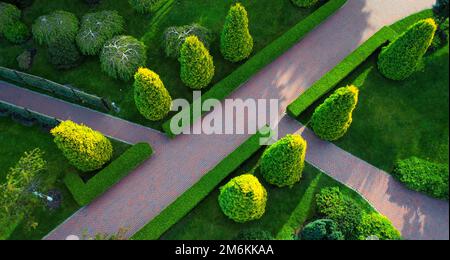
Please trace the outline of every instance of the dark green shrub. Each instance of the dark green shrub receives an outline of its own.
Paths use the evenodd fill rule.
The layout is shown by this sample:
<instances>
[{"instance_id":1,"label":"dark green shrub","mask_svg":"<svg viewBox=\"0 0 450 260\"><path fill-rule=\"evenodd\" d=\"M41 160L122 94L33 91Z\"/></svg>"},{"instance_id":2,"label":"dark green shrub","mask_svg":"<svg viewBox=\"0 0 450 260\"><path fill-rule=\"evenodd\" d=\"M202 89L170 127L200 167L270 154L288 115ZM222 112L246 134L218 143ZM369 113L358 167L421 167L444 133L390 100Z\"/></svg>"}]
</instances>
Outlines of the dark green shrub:
<instances>
[{"instance_id":1,"label":"dark green shrub","mask_svg":"<svg viewBox=\"0 0 450 260\"><path fill-rule=\"evenodd\" d=\"M4 33L5 38L9 41L15 44L19 44L23 43L29 39L30 37L30 32L27 26L23 23L19 21L16 22L6 27L3 33Z\"/></svg>"},{"instance_id":2,"label":"dark green shrub","mask_svg":"<svg viewBox=\"0 0 450 260\"><path fill-rule=\"evenodd\" d=\"M430 53L435 51L445 46L449 43L449 18L444 19L446 20L439 21L439 25L434 38L428 50Z\"/></svg>"},{"instance_id":3,"label":"dark green shrub","mask_svg":"<svg viewBox=\"0 0 450 260\"><path fill-rule=\"evenodd\" d=\"M300 240L344 240L344 236L339 229L337 224L333 220L327 219L320 219L310 223L304 227L299 236Z\"/></svg>"},{"instance_id":4,"label":"dark green shrub","mask_svg":"<svg viewBox=\"0 0 450 260\"><path fill-rule=\"evenodd\" d=\"M63 70L72 68L78 66L79 62L80 62L81 56L78 50L76 45L72 42L68 42L63 40L64 41L59 41L50 43L48 47L48 54L49 62L57 68Z\"/></svg>"},{"instance_id":5,"label":"dark green shrub","mask_svg":"<svg viewBox=\"0 0 450 260\"><path fill-rule=\"evenodd\" d=\"M208 49L212 38L212 33L206 28L200 25L196 24L191 24L193 25L177 26L169 27L165 30L163 40L163 45L165 52L168 57L175 58L179 58L180 54L180 50L187 37L192 36L196 36L202 42L204 46Z\"/></svg>"},{"instance_id":6,"label":"dark green shrub","mask_svg":"<svg viewBox=\"0 0 450 260\"><path fill-rule=\"evenodd\" d=\"M234 178L220 189L219 204L224 214L231 219L239 223L243 223L261 218L265 212L267 197L267 192L256 177L250 174L245 174L238 177Z\"/></svg>"},{"instance_id":7,"label":"dark green shrub","mask_svg":"<svg viewBox=\"0 0 450 260\"><path fill-rule=\"evenodd\" d=\"M15 6L11 4L0 2L0 34L3 34L8 27L15 23L19 21L21 16L21 11Z\"/></svg>"},{"instance_id":8,"label":"dark green shrub","mask_svg":"<svg viewBox=\"0 0 450 260\"><path fill-rule=\"evenodd\" d=\"M441 17L442 18L448 18L449 16L449 0L437 0L434 6L433 5L433 10L437 16Z\"/></svg>"},{"instance_id":9,"label":"dark green shrub","mask_svg":"<svg viewBox=\"0 0 450 260\"><path fill-rule=\"evenodd\" d=\"M86 4L91 5L95 5L100 3L100 0L83 0Z\"/></svg>"},{"instance_id":10,"label":"dark green shrub","mask_svg":"<svg viewBox=\"0 0 450 260\"><path fill-rule=\"evenodd\" d=\"M106 42L116 35L122 32L124 28L124 19L119 15L117 11L101 11L94 13L88 13L82 18L80 30L77 36L76 40L79 47L81 51L84 55L95 55L99 54L102 48Z\"/></svg>"},{"instance_id":11,"label":"dark green shrub","mask_svg":"<svg viewBox=\"0 0 450 260\"><path fill-rule=\"evenodd\" d=\"M380 240L400 240L401 236L400 232L391 224L390 220L378 213L373 213L369 214L364 214L363 218L358 228L359 240L366 240L370 237L375 237Z\"/></svg>"},{"instance_id":12,"label":"dark green shrub","mask_svg":"<svg viewBox=\"0 0 450 260\"><path fill-rule=\"evenodd\" d=\"M188 36L185 41L181 48L179 61L181 66L181 78L184 84L193 89L201 89L207 86L211 81L214 75L215 69L212 57L209 52L204 46L200 40L195 36Z\"/></svg>"},{"instance_id":13,"label":"dark green shrub","mask_svg":"<svg viewBox=\"0 0 450 260\"><path fill-rule=\"evenodd\" d=\"M157 121L163 119L170 111L172 99L169 93L165 87L158 74L148 69L140 68L135 75L134 90L134 98L137 108L142 115L146 118L152 121Z\"/></svg>"},{"instance_id":14,"label":"dark green shrub","mask_svg":"<svg viewBox=\"0 0 450 260\"><path fill-rule=\"evenodd\" d=\"M449 168L448 164L438 164L414 157L411 158L397 161L394 168L393 175L396 179L405 184L408 188L416 191L425 193L436 198L449 200Z\"/></svg>"},{"instance_id":15,"label":"dark green shrub","mask_svg":"<svg viewBox=\"0 0 450 260\"><path fill-rule=\"evenodd\" d=\"M281 187L289 186L291 187L296 183L300 181L304 167L305 155L306 157L307 143L300 135L288 135L281 139L267 149L262 156L261 161L261 172L264 178L269 183Z\"/></svg>"},{"instance_id":16,"label":"dark green shrub","mask_svg":"<svg viewBox=\"0 0 450 260\"><path fill-rule=\"evenodd\" d=\"M319 106L316 109L310 121L310 125L315 134L322 139L329 141L334 141L344 136L348 130L352 122L352 114L358 102L359 89L354 86L348 86L337 90Z\"/></svg>"},{"instance_id":17,"label":"dark green shrub","mask_svg":"<svg viewBox=\"0 0 450 260\"><path fill-rule=\"evenodd\" d=\"M225 22L221 36L221 52L224 58L232 62L238 62L243 60L249 57L253 49L254 42L252 37L249 31L249 24L247 12L245 8L239 2L231 7L227 16Z\"/></svg>"},{"instance_id":18,"label":"dark green shrub","mask_svg":"<svg viewBox=\"0 0 450 260\"><path fill-rule=\"evenodd\" d=\"M413 25L388 46L383 48L379 56L378 63L378 67L381 74L382 74L387 78L394 80L404 80L411 76L417 69L419 63L431 44L433 40L437 27L436 22L432 19L426 19L418 22Z\"/></svg>"},{"instance_id":19,"label":"dark green shrub","mask_svg":"<svg viewBox=\"0 0 450 260\"><path fill-rule=\"evenodd\" d=\"M32 31L34 39L40 44L46 44L48 45L54 42L63 41L70 42L74 42L78 32L79 28L79 22L76 16L72 13L64 11L56 11L50 14L42 16L36 19L32 27Z\"/></svg>"},{"instance_id":20,"label":"dark green shrub","mask_svg":"<svg viewBox=\"0 0 450 260\"><path fill-rule=\"evenodd\" d=\"M244 240L265 241L274 240L274 238L270 232L265 230L257 229L247 229L239 232L237 236L236 236L234 240Z\"/></svg>"},{"instance_id":21,"label":"dark green shrub","mask_svg":"<svg viewBox=\"0 0 450 260\"><path fill-rule=\"evenodd\" d=\"M296 6L304 8L308 8L313 6L319 3L319 0L292 0L292 1Z\"/></svg>"},{"instance_id":22,"label":"dark green shrub","mask_svg":"<svg viewBox=\"0 0 450 260\"><path fill-rule=\"evenodd\" d=\"M148 13L156 11L166 0L129 0L130 5L131 5L134 10L140 13Z\"/></svg>"}]
</instances>

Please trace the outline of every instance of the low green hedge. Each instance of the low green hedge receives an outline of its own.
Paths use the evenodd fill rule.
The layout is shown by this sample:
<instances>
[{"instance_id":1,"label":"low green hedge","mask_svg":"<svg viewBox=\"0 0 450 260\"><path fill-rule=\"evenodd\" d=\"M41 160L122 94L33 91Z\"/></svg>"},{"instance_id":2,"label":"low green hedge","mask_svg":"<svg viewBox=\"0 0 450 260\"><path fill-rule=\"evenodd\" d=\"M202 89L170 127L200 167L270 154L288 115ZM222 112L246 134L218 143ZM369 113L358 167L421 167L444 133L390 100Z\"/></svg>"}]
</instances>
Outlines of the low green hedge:
<instances>
[{"instance_id":1,"label":"low green hedge","mask_svg":"<svg viewBox=\"0 0 450 260\"><path fill-rule=\"evenodd\" d=\"M290 116L297 117L316 101L336 87L339 83L361 64L366 60L377 50L388 42L396 38L397 33L389 27L384 27L364 43L329 72L316 82L307 90L288 106L287 111Z\"/></svg>"},{"instance_id":2,"label":"low green hedge","mask_svg":"<svg viewBox=\"0 0 450 260\"><path fill-rule=\"evenodd\" d=\"M245 63L224 79L215 85L207 92L202 96L202 100L213 99L223 100L252 77L255 74L288 50L306 36L309 32L315 28L345 4L348 0L331 0L321 7L319 9L296 25L287 32L260 51L251 58ZM163 124L163 129L168 135L172 137L175 135L170 128L171 118ZM184 124L183 129L199 118L193 116L192 106L191 109L178 112L181 113L190 113L191 122Z\"/></svg>"},{"instance_id":3,"label":"low green hedge","mask_svg":"<svg viewBox=\"0 0 450 260\"><path fill-rule=\"evenodd\" d=\"M69 173L64 179L65 184L73 196L76 202L81 206L87 205L114 185L136 168L144 161L148 159L152 155L153 151L149 144L145 143L140 143L135 145L123 153L121 156L95 175L95 176L85 183L77 174Z\"/></svg>"},{"instance_id":4,"label":"low green hedge","mask_svg":"<svg viewBox=\"0 0 450 260\"><path fill-rule=\"evenodd\" d=\"M230 154L193 186L178 198L132 237L133 240L156 240L170 228L179 221L186 215L211 192L230 174L235 171L238 167L252 156L256 152L261 148L260 138L267 135L259 133L252 136L233 152Z\"/></svg>"}]
</instances>

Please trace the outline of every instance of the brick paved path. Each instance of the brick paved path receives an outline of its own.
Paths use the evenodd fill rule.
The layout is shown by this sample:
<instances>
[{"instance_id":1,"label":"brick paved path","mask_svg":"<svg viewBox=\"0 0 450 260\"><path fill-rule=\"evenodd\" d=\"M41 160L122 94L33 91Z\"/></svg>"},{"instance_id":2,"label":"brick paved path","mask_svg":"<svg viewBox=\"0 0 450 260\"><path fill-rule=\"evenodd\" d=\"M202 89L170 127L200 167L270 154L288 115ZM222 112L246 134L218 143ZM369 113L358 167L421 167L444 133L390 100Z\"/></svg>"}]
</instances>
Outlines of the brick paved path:
<instances>
[{"instance_id":1,"label":"brick paved path","mask_svg":"<svg viewBox=\"0 0 450 260\"><path fill-rule=\"evenodd\" d=\"M50 239L64 239L71 234L80 235L85 228L92 233L113 233L122 227L128 227L130 235L138 230L198 180L248 137L243 135L190 135L180 136L173 140L169 140L163 135L153 130L55 99L5 84L0 84L0 99L38 111L62 119L71 119L77 122L82 122L106 134L131 143L147 141L156 149L155 155L103 196L78 212L45 238ZM301 42L255 76L246 84L232 94L230 98L275 98L280 100L280 136L303 130L301 125L287 117L283 117L286 106L308 87L338 63L383 26L388 25L406 16L431 6L434 0L350 0L347 4L331 18L310 34ZM431 199L421 194L409 191L393 180L390 176L333 145L319 140L306 129L304 135L309 143L308 162L325 171L330 175L352 187L362 194L383 214L389 217L407 239L448 239L448 214L449 210L448 203ZM248 120L245 115L236 115L236 121L243 117Z\"/></svg>"}]
</instances>

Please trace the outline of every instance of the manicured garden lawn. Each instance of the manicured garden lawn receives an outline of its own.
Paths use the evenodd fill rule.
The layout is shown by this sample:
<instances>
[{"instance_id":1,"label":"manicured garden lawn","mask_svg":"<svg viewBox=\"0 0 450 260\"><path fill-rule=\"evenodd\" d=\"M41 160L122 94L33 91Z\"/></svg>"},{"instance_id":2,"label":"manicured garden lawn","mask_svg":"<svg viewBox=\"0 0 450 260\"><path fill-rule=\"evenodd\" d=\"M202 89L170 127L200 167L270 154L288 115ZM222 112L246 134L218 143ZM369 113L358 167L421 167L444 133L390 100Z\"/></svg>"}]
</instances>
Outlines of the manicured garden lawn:
<instances>
[{"instance_id":1,"label":"manicured garden lawn","mask_svg":"<svg viewBox=\"0 0 450 260\"><path fill-rule=\"evenodd\" d=\"M63 199L61 208L54 211L42 208L35 209L34 216L40 225L34 230L25 227L24 222L19 225L8 239L40 239L75 212L79 207L65 186L62 180L66 173L77 171L66 160L53 142L53 137L46 131L37 126L27 127L17 123L8 118L0 118L0 145L3 149L0 149L0 182L4 182L9 169L20 159L24 152L39 148L45 153L44 158L47 162L47 170L42 175L45 181L45 187L49 189L57 189L62 192ZM114 150L114 159L124 152L130 145L117 142L113 142Z\"/></svg>"},{"instance_id":2,"label":"manicured garden lawn","mask_svg":"<svg viewBox=\"0 0 450 260\"><path fill-rule=\"evenodd\" d=\"M162 236L161 239L166 240L232 240L242 230L250 228L255 228L270 231L275 237L286 222L287 222L295 208L299 207L304 209L302 216L302 222L297 224L300 227L316 217L315 195L324 187L330 187L339 186L341 190L345 195L353 198L365 211L369 212L373 211L370 205L355 192L335 181L320 171L309 165L305 169L301 182L295 185L292 189L288 188L276 188L264 182L259 172L258 162L262 152L258 152L236 171L227 178L220 186L222 186L232 178L252 171L262 183L267 190L268 194L268 200L266 208L266 212L262 218L258 220L243 224L237 223L227 218L222 212L218 203L219 187L206 198L185 217Z\"/></svg>"},{"instance_id":3,"label":"manicured garden lawn","mask_svg":"<svg viewBox=\"0 0 450 260\"><path fill-rule=\"evenodd\" d=\"M214 40L210 49L216 68L216 73L211 85L218 82L237 68L241 64L233 64L224 60L219 50L220 33L229 7L236 1L232 0L217 1L213 0L195 1L171 0L155 14L147 15L136 14L130 7L127 0L105 0L92 10L82 1L62 0L39 0L24 11L23 15L25 24L31 25L37 17L59 9L73 12L80 18L89 11L105 10L117 10L126 20L125 34L130 35L142 40L148 46L148 57L147 66L159 74L173 98L179 98L192 99L191 90L182 83L179 76L179 64L177 60L166 57L161 46L163 33L166 27L198 23L210 29L214 35ZM14 46L8 43L4 39L0 39L0 66L17 68L16 58L25 48L36 47L38 51L33 66L28 72L60 83L72 85L89 93L108 98L118 104L121 109L119 116L135 122L159 129L162 122L150 122L142 117L135 107L133 98L132 83L114 80L101 72L99 57L87 57L81 66L64 72L55 70L48 62L45 47L36 45L31 41L21 46ZM313 8L301 9L294 6L291 1L273 0L262 0L258 1L245 0L241 1L249 13L250 30L255 42L253 55L318 8L320 4Z\"/></svg>"}]
</instances>

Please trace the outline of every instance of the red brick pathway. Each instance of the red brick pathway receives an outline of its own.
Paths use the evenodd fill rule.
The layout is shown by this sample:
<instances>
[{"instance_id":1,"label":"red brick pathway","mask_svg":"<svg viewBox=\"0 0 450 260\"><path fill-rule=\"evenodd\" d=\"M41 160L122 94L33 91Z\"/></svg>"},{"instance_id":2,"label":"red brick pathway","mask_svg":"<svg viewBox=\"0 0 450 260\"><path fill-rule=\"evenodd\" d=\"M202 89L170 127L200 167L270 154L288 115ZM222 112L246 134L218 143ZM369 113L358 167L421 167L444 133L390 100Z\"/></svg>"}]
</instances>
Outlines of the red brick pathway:
<instances>
[{"instance_id":1,"label":"red brick pathway","mask_svg":"<svg viewBox=\"0 0 450 260\"><path fill-rule=\"evenodd\" d=\"M130 235L138 230L197 181L248 137L243 135L184 135L170 141L163 135L153 130L59 100L0 83L0 99L35 110L62 119L71 119L77 122L82 122L110 136L132 143L143 141L149 142L155 149L155 155L103 196L79 211L46 237L46 239L64 239L70 235L79 235L85 230L94 233L113 233L122 227L128 228ZM238 90L232 94L230 98L248 98L267 99L274 98L280 100L280 116L284 116L285 107L300 94L383 26L388 25L406 16L431 6L434 0L351 0L332 17L276 61L264 69ZM434 200L418 193L408 191L393 180L390 176L331 144L319 140L306 130L304 134L309 142L309 149L308 161L330 175L354 188L367 198L381 213L389 217L407 239L448 239L448 214L449 210L448 203ZM280 123L280 136L301 130L302 126L285 116ZM236 120L245 115L236 115Z\"/></svg>"}]
</instances>

